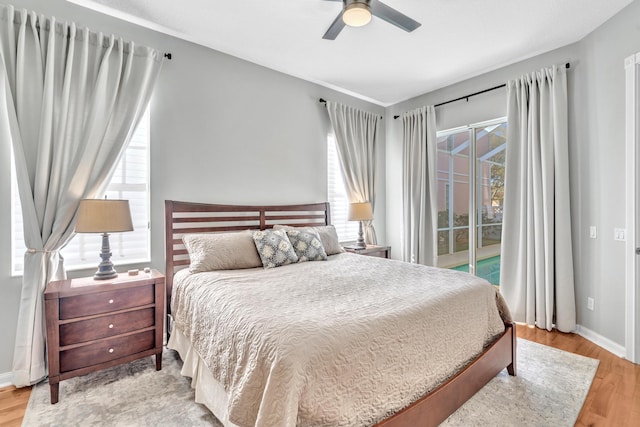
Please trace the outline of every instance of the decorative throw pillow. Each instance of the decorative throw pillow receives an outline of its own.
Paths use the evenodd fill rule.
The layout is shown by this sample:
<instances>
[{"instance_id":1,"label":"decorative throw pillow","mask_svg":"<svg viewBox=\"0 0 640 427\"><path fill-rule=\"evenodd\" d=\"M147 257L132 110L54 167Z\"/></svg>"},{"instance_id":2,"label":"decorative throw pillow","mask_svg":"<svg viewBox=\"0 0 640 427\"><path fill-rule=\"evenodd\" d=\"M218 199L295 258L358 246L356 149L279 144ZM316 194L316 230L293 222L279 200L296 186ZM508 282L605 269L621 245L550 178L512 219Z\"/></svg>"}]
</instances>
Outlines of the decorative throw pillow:
<instances>
[{"instance_id":1,"label":"decorative throw pillow","mask_svg":"<svg viewBox=\"0 0 640 427\"><path fill-rule=\"evenodd\" d=\"M262 231L253 231L253 239L264 268L272 268L298 262L298 258L284 230L266 230Z\"/></svg>"},{"instance_id":2,"label":"decorative throw pillow","mask_svg":"<svg viewBox=\"0 0 640 427\"><path fill-rule=\"evenodd\" d=\"M342 253L345 251L340 244L335 227L332 225L309 227L295 227L283 225L274 225L273 229L281 229L288 230L295 229L299 230L306 229L311 229L317 231L320 237L320 239L327 255L332 255Z\"/></svg>"},{"instance_id":3,"label":"decorative throw pillow","mask_svg":"<svg viewBox=\"0 0 640 427\"><path fill-rule=\"evenodd\" d=\"M286 233L298 258L298 262L311 261L319 261L327 259L327 255L320 239L318 232L313 229L295 229L286 230Z\"/></svg>"},{"instance_id":4,"label":"decorative throw pillow","mask_svg":"<svg viewBox=\"0 0 640 427\"><path fill-rule=\"evenodd\" d=\"M194 273L219 270L241 269L261 267L262 263L257 251L250 231L243 232L219 233L185 234L182 238L183 242L189 254L190 260L189 272Z\"/></svg>"}]
</instances>

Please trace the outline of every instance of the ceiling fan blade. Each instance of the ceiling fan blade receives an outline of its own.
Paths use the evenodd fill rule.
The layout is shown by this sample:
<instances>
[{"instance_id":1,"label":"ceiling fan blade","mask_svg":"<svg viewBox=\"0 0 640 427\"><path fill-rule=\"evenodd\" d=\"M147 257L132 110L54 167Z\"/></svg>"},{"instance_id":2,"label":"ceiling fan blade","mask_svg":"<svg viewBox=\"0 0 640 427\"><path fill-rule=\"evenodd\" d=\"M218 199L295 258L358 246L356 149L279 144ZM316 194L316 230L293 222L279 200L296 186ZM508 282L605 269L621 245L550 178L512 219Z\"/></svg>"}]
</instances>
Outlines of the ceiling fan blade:
<instances>
[{"instance_id":1,"label":"ceiling fan blade","mask_svg":"<svg viewBox=\"0 0 640 427\"><path fill-rule=\"evenodd\" d=\"M342 12L340 12L329 28L323 36L323 39L331 40L335 40L338 35L345 26L345 24L342 19Z\"/></svg>"},{"instance_id":2,"label":"ceiling fan blade","mask_svg":"<svg viewBox=\"0 0 640 427\"><path fill-rule=\"evenodd\" d=\"M377 0L371 0L370 5L371 11L373 15L386 21L408 32L411 32L422 25L418 22L409 17Z\"/></svg>"}]
</instances>

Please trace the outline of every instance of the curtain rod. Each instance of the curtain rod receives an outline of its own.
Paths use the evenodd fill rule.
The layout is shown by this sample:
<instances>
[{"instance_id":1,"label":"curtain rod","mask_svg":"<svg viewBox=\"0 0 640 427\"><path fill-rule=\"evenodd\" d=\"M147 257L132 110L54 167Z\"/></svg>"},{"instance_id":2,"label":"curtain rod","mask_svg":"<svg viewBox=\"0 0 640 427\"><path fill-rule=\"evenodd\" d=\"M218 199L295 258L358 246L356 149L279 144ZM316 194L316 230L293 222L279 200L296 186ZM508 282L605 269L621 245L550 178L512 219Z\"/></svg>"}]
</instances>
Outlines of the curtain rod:
<instances>
[{"instance_id":1,"label":"curtain rod","mask_svg":"<svg viewBox=\"0 0 640 427\"><path fill-rule=\"evenodd\" d=\"M506 84L502 84L497 86L460 97L455 99L439 103L434 105L434 108L437 107L458 101L466 99L468 103L468 98L488 92L502 88L507 86ZM565 65L565 68L568 69L570 68L570 64L568 61ZM400 118L400 115L394 115L394 119Z\"/></svg>"},{"instance_id":2,"label":"curtain rod","mask_svg":"<svg viewBox=\"0 0 640 427\"><path fill-rule=\"evenodd\" d=\"M324 104L325 106L326 109L326 105L327 101L325 99L321 98L320 97L319 102ZM380 118L385 118L382 116L380 116Z\"/></svg>"},{"instance_id":3,"label":"curtain rod","mask_svg":"<svg viewBox=\"0 0 640 427\"><path fill-rule=\"evenodd\" d=\"M171 61L172 58L172 54L170 53L164 53L164 57ZM36 22L35 26L37 31L40 31L40 26L39 22ZM69 34L67 34L67 39L69 36Z\"/></svg>"}]
</instances>

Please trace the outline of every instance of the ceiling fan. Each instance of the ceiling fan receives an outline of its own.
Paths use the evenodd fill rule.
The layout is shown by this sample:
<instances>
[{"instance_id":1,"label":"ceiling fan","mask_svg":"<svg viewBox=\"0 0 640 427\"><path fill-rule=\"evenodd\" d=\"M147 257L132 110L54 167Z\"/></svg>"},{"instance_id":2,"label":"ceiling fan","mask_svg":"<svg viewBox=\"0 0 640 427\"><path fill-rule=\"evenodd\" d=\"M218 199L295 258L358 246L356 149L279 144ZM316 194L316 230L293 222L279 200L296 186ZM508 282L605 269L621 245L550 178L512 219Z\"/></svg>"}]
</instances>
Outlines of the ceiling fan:
<instances>
[{"instance_id":1,"label":"ceiling fan","mask_svg":"<svg viewBox=\"0 0 640 427\"><path fill-rule=\"evenodd\" d=\"M323 36L323 39L332 40L334 41L345 25L357 27L365 25L370 22L372 15L382 19L408 32L413 31L422 24L377 0L327 0L330 1L343 1L343 9Z\"/></svg>"}]
</instances>

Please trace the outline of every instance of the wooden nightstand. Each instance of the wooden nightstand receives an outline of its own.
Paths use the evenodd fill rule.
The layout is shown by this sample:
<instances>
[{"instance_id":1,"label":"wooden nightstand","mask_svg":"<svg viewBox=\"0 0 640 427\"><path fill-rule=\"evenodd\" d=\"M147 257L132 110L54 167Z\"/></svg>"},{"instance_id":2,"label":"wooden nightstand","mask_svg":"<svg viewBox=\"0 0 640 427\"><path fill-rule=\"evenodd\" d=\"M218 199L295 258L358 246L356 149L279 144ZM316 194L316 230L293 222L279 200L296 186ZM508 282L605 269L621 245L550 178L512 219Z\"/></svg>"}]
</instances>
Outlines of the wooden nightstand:
<instances>
[{"instance_id":1,"label":"wooden nightstand","mask_svg":"<svg viewBox=\"0 0 640 427\"><path fill-rule=\"evenodd\" d=\"M88 278L63 280L49 283L45 291L45 304L51 404L58 402L59 381L71 378L150 356L155 354L156 370L161 370L162 359L165 300L165 276L154 270L148 273L141 272L137 275L120 274L115 279L99 281Z\"/></svg>"},{"instance_id":2,"label":"wooden nightstand","mask_svg":"<svg viewBox=\"0 0 640 427\"><path fill-rule=\"evenodd\" d=\"M367 247L362 249L358 249L351 247L344 247L345 251L362 255L379 257L391 259L391 247L387 246L367 245Z\"/></svg>"}]
</instances>

